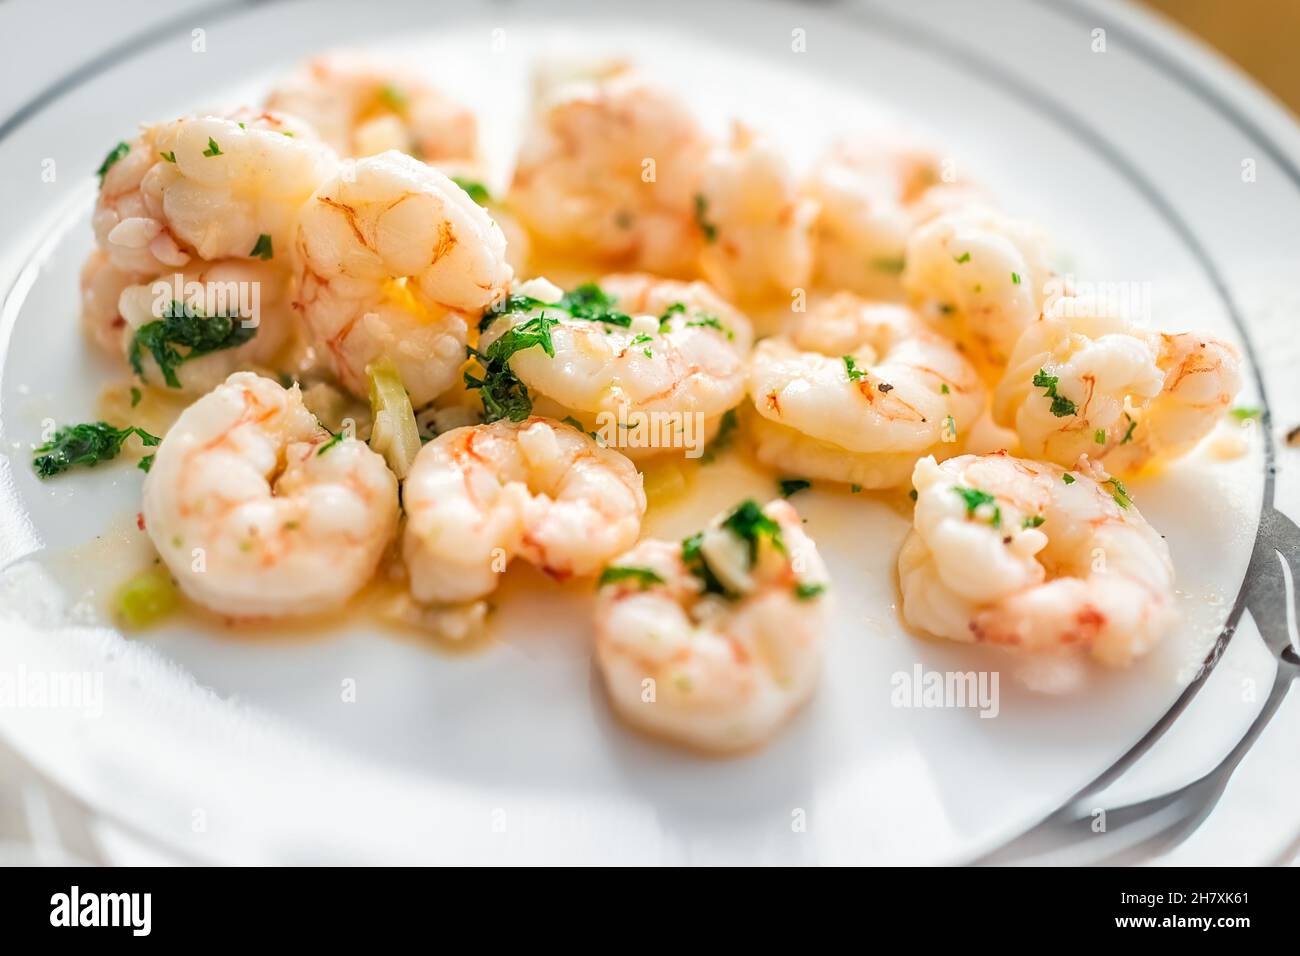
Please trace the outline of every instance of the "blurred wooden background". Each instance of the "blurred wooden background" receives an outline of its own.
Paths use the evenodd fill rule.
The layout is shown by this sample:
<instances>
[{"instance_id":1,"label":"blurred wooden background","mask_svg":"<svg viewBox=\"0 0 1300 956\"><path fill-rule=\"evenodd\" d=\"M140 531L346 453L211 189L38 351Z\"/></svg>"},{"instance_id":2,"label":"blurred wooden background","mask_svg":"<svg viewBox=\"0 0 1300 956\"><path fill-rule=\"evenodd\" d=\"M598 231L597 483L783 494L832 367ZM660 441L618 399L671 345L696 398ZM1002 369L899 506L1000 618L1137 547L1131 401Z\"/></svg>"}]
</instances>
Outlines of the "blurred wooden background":
<instances>
[{"instance_id":1,"label":"blurred wooden background","mask_svg":"<svg viewBox=\"0 0 1300 956\"><path fill-rule=\"evenodd\" d=\"M1194 33L1240 67L1287 106L1293 114L1300 116L1300 28L1300 0L1144 0L1145 4Z\"/></svg>"}]
</instances>

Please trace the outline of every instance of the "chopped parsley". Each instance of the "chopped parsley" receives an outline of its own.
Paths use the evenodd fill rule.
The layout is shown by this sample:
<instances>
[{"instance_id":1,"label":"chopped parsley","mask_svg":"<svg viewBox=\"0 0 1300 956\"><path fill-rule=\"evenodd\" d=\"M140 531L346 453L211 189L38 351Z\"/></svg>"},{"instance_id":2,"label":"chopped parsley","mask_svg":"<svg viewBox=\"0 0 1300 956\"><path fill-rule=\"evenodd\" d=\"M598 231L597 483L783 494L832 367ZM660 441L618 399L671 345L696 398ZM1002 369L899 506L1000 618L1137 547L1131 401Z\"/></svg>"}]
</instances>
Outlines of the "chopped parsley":
<instances>
[{"instance_id":1,"label":"chopped parsley","mask_svg":"<svg viewBox=\"0 0 1300 956\"><path fill-rule=\"evenodd\" d=\"M478 326L480 332L484 331L498 318L504 315L520 312L525 312L544 307L555 307L534 298L524 295L513 294L492 304L482 313Z\"/></svg>"},{"instance_id":2,"label":"chopped parsley","mask_svg":"<svg viewBox=\"0 0 1300 956\"><path fill-rule=\"evenodd\" d=\"M1021 284L1021 278L1019 273L1013 271L1011 274L1011 280L1014 285L1018 285Z\"/></svg>"},{"instance_id":3,"label":"chopped parsley","mask_svg":"<svg viewBox=\"0 0 1300 956\"><path fill-rule=\"evenodd\" d=\"M721 522L721 526L748 544L748 567L753 568L757 562L759 545L765 539L780 552L785 552L780 526L763 512L759 505L750 498L740 504ZM698 532L682 541L682 559L688 570L702 582L704 592L733 597L709 567L702 552L704 532Z\"/></svg>"},{"instance_id":4,"label":"chopped parsley","mask_svg":"<svg viewBox=\"0 0 1300 956\"><path fill-rule=\"evenodd\" d=\"M1077 414L1077 407L1075 403L1057 392L1058 377L1048 375L1041 367L1039 371L1033 378L1032 383L1034 387L1046 389L1044 395L1052 400L1050 411L1055 417L1064 417Z\"/></svg>"},{"instance_id":5,"label":"chopped parsley","mask_svg":"<svg viewBox=\"0 0 1300 956\"><path fill-rule=\"evenodd\" d=\"M728 448L734 438L734 434L738 426L737 410L733 408L728 410L722 415L717 433L700 459L702 464L712 463L716 458L717 453Z\"/></svg>"},{"instance_id":6,"label":"chopped parsley","mask_svg":"<svg viewBox=\"0 0 1300 956\"><path fill-rule=\"evenodd\" d=\"M93 467L99 463L117 457L125 440L132 434L137 435L146 447L158 446L161 439L140 428L131 426L119 429L101 421L58 428L50 440L35 449L33 467L40 478L47 479L75 467ZM152 463L152 455L138 463L141 469L147 471Z\"/></svg>"},{"instance_id":7,"label":"chopped parsley","mask_svg":"<svg viewBox=\"0 0 1300 956\"><path fill-rule=\"evenodd\" d=\"M460 188L467 193L474 202L481 206L486 206L491 200L490 192L483 183L463 177L453 176L452 181Z\"/></svg>"},{"instance_id":8,"label":"chopped parsley","mask_svg":"<svg viewBox=\"0 0 1300 956\"><path fill-rule=\"evenodd\" d=\"M321 445L316 454L318 456L322 455L341 442L345 437L345 431L341 430L337 433L330 432L331 436L330 440Z\"/></svg>"},{"instance_id":9,"label":"chopped parsley","mask_svg":"<svg viewBox=\"0 0 1300 956\"><path fill-rule=\"evenodd\" d=\"M1027 517L1022 521L1022 528L1027 529L1040 527L1046 520L1044 516L1038 515Z\"/></svg>"},{"instance_id":10,"label":"chopped parsley","mask_svg":"<svg viewBox=\"0 0 1300 956\"><path fill-rule=\"evenodd\" d=\"M861 485L856 483L850 485L850 490L852 494L856 494L860 493L863 489Z\"/></svg>"},{"instance_id":11,"label":"chopped parsley","mask_svg":"<svg viewBox=\"0 0 1300 956\"><path fill-rule=\"evenodd\" d=\"M797 598L804 601L809 600L818 596L825 592L826 586L821 583L798 582L795 587L794 592Z\"/></svg>"},{"instance_id":12,"label":"chopped parsley","mask_svg":"<svg viewBox=\"0 0 1300 956\"><path fill-rule=\"evenodd\" d=\"M1065 472L1062 477L1063 482L1068 485L1075 483L1076 480L1073 475L1068 472Z\"/></svg>"},{"instance_id":13,"label":"chopped parsley","mask_svg":"<svg viewBox=\"0 0 1300 956\"><path fill-rule=\"evenodd\" d=\"M559 304L560 308L565 310L574 318L594 321L626 328L630 326L632 317L614 309L615 299L604 292L595 282L588 282L578 286L564 294Z\"/></svg>"},{"instance_id":14,"label":"chopped parsley","mask_svg":"<svg viewBox=\"0 0 1300 956\"><path fill-rule=\"evenodd\" d=\"M532 403L527 387L515 376L509 365L509 359L517 352L540 345L549 357L555 354L550 331L558 322L544 313L510 329L488 346L486 354L467 346L468 357L477 358L483 370L482 378L476 377L467 370L463 376L468 389L479 390L484 407L486 423L506 418L516 422L524 420L531 413Z\"/></svg>"},{"instance_id":15,"label":"chopped parsley","mask_svg":"<svg viewBox=\"0 0 1300 956\"><path fill-rule=\"evenodd\" d=\"M965 504L967 517L974 517L978 508L985 505L994 505L990 522L992 527L997 528L1001 527L1001 516L1000 507L996 505L996 500L994 496L981 490L957 485L952 489L962 498Z\"/></svg>"},{"instance_id":16,"label":"chopped parsley","mask_svg":"<svg viewBox=\"0 0 1300 956\"><path fill-rule=\"evenodd\" d=\"M664 580L657 572L649 568L630 566L608 566L602 572L598 581L598 586L602 586L623 581L635 581L643 590L655 584L663 584Z\"/></svg>"},{"instance_id":17,"label":"chopped parsley","mask_svg":"<svg viewBox=\"0 0 1300 956\"><path fill-rule=\"evenodd\" d=\"M722 521L721 526L731 531L747 543L749 548L749 567L753 567L757 562L759 543L765 538L769 540L774 548L784 553L785 549L780 527L775 520L766 515L753 499L746 499Z\"/></svg>"},{"instance_id":18,"label":"chopped parsley","mask_svg":"<svg viewBox=\"0 0 1300 956\"><path fill-rule=\"evenodd\" d=\"M704 236L706 243L712 243L716 241L718 231L716 226L707 220L708 200L701 192L694 195L694 214L696 222Z\"/></svg>"},{"instance_id":19,"label":"chopped parsley","mask_svg":"<svg viewBox=\"0 0 1300 956\"><path fill-rule=\"evenodd\" d=\"M950 394L950 387L945 383L941 385L941 393L947 395L945 394Z\"/></svg>"},{"instance_id":20,"label":"chopped parsley","mask_svg":"<svg viewBox=\"0 0 1300 956\"><path fill-rule=\"evenodd\" d=\"M681 302L674 302L665 308L664 312L659 316L660 330L662 331L675 315L681 314L685 314L686 310L685 304Z\"/></svg>"},{"instance_id":21,"label":"chopped parsley","mask_svg":"<svg viewBox=\"0 0 1300 956\"><path fill-rule=\"evenodd\" d=\"M129 144L125 142L119 142L107 155L96 171L101 187L108 172L114 165L128 154L130 150Z\"/></svg>"},{"instance_id":22,"label":"chopped parsley","mask_svg":"<svg viewBox=\"0 0 1300 956\"><path fill-rule=\"evenodd\" d=\"M168 151L166 152L159 152L160 157L169 163L176 164L176 159L174 151Z\"/></svg>"},{"instance_id":23,"label":"chopped parsley","mask_svg":"<svg viewBox=\"0 0 1300 956\"><path fill-rule=\"evenodd\" d=\"M216 141L211 137L208 138L208 147L203 151L202 155L206 157L213 157L223 155L222 151Z\"/></svg>"},{"instance_id":24,"label":"chopped parsley","mask_svg":"<svg viewBox=\"0 0 1300 956\"><path fill-rule=\"evenodd\" d=\"M381 103L393 112L404 115L409 105L407 98L401 91L391 85L385 85L378 91L378 97Z\"/></svg>"},{"instance_id":25,"label":"chopped parsley","mask_svg":"<svg viewBox=\"0 0 1300 956\"><path fill-rule=\"evenodd\" d=\"M142 392L138 387L132 386L130 389L130 403L132 408L136 407L142 399Z\"/></svg>"},{"instance_id":26,"label":"chopped parsley","mask_svg":"<svg viewBox=\"0 0 1300 956\"><path fill-rule=\"evenodd\" d=\"M1262 409L1254 407L1237 407L1230 410L1229 414L1237 420L1242 422L1259 419L1262 415Z\"/></svg>"},{"instance_id":27,"label":"chopped parsley","mask_svg":"<svg viewBox=\"0 0 1300 956\"><path fill-rule=\"evenodd\" d=\"M1094 435L1095 444L1106 445L1106 434L1104 429L1097 429Z\"/></svg>"},{"instance_id":28,"label":"chopped parsley","mask_svg":"<svg viewBox=\"0 0 1300 956\"><path fill-rule=\"evenodd\" d=\"M864 379L867 373L863 370L857 368L855 359L849 355L842 356L845 366L849 381L860 381Z\"/></svg>"},{"instance_id":29,"label":"chopped parsley","mask_svg":"<svg viewBox=\"0 0 1300 956\"><path fill-rule=\"evenodd\" d=\"M1137 422L1130 416L1126 414L1125 416L1128 420L1129 424L1120 443L1122 445L1129 443L1132 440L1134 432L1137 426Z\"/></svg>"},{"instance_id":30,"label":"chopped parsley","mask_svg":"<svg viewBox=\"0 0 1300 956\"><path fill-rule=\"evenodd\" d=\"M1112 499L1123 509L1127 509L1132 505L1132 501L1123 483L1117 478L1111 478L1103 483L1112 487Z\"/></svg>"},{"instance_id":31,"label":"chopped parsley","mask_svg":"<svg viewBox=\"0 0 1300 956\"><path fill-rule=\"evenodd\" d=\"M809 480L798 478L791 478L778 480L778 488L780 493L783 498L788 498L799 491L811 488L812 484Z\"/></svg>"},{"instance_id":32,"label":"chopped parsley","mask_svg":"<svg viewBox=\"0 0 1300 956\"><path fill-rule=\"evenodd\" d=\"M686 323L688 327L704 327L711 328L723 333L729 340L734 339L734 332L722 323L717 317L710 315L700 315Z\"/></svg>"},{"instance_id":33,"label":"chopped parsley","mask_svg":"<svg viewBox=\"0 0 1300 956\"><path fill-rule=\"evenodd\" d=\"M249 256L259 258L265 261L272 259L273 255L272 242L272 237L268 234L260 234L252 250L250 251Z\"/></svg>"},{"instance_id":34,"label":"chopped parsley","mask_svg":"<svg viewBox=\"0 0 1300 956\"><path fill-rule=\"evenodd\" d=\"M701 548L703 537L703 532L698 532L683 539L681 556L683 562L689 571L702 582L704 593L727 595L726 589L709 567L703 556Z\"/></svg>"},{"instance_id":35,"label":"chopped parsley","mask_svg":"<svg viewBox=\"0 0 1300 956\"><path fill-rule=\"evenodd\" d=\"M253 338L257 330L256 326L246 327L238 316L217 315L206 318L196 307L174 300L165 308L161 318L147 323L136 330L129 347L128 358L134 372L144 382L143 356L146 351L152 355L169 387L180 388L181 384L176 374L176 367L188 361L210 353L240 346ZM178 351L178 346L187 349L185 353Z\"/></svg>"},{"instance_id":36,"label":"chopped parsley","mask_svg":"<svg viewBox=\"0 0 1300 956\"><path fill-rule=\"evenodd\" d=\"M970 261L971 256L968 250L960 256L953 256L953 261L959 264L964 264Z\"/></svg>"}]
</instances>

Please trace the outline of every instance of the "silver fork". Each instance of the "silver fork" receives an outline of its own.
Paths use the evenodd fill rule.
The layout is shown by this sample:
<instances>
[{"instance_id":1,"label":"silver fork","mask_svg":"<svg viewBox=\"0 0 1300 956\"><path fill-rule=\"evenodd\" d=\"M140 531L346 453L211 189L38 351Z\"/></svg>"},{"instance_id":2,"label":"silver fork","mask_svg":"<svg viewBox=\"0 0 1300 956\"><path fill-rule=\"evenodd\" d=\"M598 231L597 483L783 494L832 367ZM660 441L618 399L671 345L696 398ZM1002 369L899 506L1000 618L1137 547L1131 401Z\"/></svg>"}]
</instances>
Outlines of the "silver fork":
<instances>
[{"instance_id":1,"label":"silver fork","mask_svg":"<svg viewBox=\"0 0 1300 956\"><path fill-rule=\"evenodd\" d=\"M1300 564L1300 527L1270 505L1263 513L1244 585L1225 629L1200 672L1151 731L1112 766L1044 820L1011 841L970 862L978 866L1051 862L1050 857L1065 857L1069 862L1114 865L1137 862L1173 849L1202 824L1216 806L1237 767L1265 729L1300 676L1300 638L1296 626L1298 610L1295 576ZM1182 787L1148 799L1114 807L1101 806L1097 796L1123 776L1158 741L1200 689L1230 637L1243 611L1249 610L1267 647L1277 659L1276 675L1265 704L1244 735L1213 769ZM1105 811L1105 834L1094 832L1093 823L1099 810Z\"/></svg>"}]
</instances>

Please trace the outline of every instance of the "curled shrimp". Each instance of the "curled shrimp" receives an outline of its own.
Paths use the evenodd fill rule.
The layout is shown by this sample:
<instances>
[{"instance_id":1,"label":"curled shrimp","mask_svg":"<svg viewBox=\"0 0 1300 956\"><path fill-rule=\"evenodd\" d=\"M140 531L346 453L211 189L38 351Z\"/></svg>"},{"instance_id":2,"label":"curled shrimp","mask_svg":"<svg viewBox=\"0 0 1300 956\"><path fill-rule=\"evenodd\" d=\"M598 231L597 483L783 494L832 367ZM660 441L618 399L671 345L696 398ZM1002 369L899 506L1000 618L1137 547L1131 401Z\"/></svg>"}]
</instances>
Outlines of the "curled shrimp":
<instances>
[{"instance_id":1,"label":"curled shrimp","mask_svg":"<svg viewBox=\"0 0 1300 956\"><path fill-rule=\"evenodd\" d=\"M796 511L786 502L778 499L760 509L752 500L717 518L705 530L681 543L647 539L615 560L603 573L596 609L596 656L614 710L634 727L675 742L710 751L738 751L766 742L812 694L820 670L823 640L828 626L827 572Z\"/></svg>"},{"instance_id":2,"label":"curled shrimp","mask_svg":"<svg viewBox=\"0 0 1300 956\"><path fill-rule=\"evenodd\" d=\"M908 240L902 284L915 306L934 316L942 329L971 350L972 354L1000 370L1023 330L1041 316L1052 272L1047 264L1046 242L1033 226L978 205L941 214L916 230Z\"/></svg>"},{"instance_id":3,"label":"curled shrimp","mask_svg":"<svg viewBox=\"0 0 1300 956\"><path fill-rule=\"evenodd\" d=\"M394 148L427 162L472 159L477 155L477 120L471 111L441 92L412 70L379 62L357 54L337 52L313 58L275 87L265 103L268 109L297 116L310 123L324 141L344 157L366 157Z\"/></svg>"},{"instance_id":4,"label":"curled shrimp","mask_svg":"<svg viewBox=\"0 0 1300 956\"><path fill-rule=\"evenodd\" d=\"M209 261L232 258L284 259L290 251L294 218L311 193L332 171L337 159L306 125L276 114L244 110L225 116L194 116L146 127L104 174L93 218L95 237L116 269L144 279L187 266L194 257Z\"/></svg>"},{"instance_id":5,"label":"curled shrimp","mask_svg":"<svg viewBox=\"0 0 1300 956\"><path fill-rule=\"evenodd\" d=\"M696 200L699 224L706 234L699 265L706 279L731 300L758 300L789 296L792 290L806 285L812 268L811 225L817 206L800 193L792 168L773 144L742 124L736 123L729 144L714 151L705 170Z\"/></svg>"},{"instance_id":6,"label":"curled shrimp","mask_svg":"<svg viewBox=\"0 0 1300 956\"><path fill-rule=\"evenodd\" d=\"M1149 651L1175 621L1174 571L1166 543L1136 510L1123 485L1085 459L1073 470L1000 454L963 456L939 464L929 457L918 462L912 479L917 492L914 525L902 547L898 563L905 621L931 634L958 641L997 644L1029 651L1085 651L1107 666L1118 667Z\"/></svg>"},{"instance_id":7,"label":"curled shrimp","mask_svg":"<svg viewBox=\"0 0 1300 956\"><path fill-rule=\"evenodd\" d=\"M384 356L393 362L415 405L423 405L454 383L464 362L468 330L464 312L477 313L504 293L512 273L505 260L505 237L483 209L442 173L406 155L391 151L360 160L345 161L339 175L324 183L308 201L299 218L296 249L299 266L298 307L310 331L328 357L341 383L356 395L367 393L366 366Z\"/></svg>"},{"instance_id":8,"label":"curled shrimp","mask_svg":"<svg viewBox=\"0 0 1300 956\"><path fill-rule=\"evenodd\" d=\"M425 445L417 456L403 487L403 503L407 518L402 546L412 593L418 601L444 603L476 601L493 591L507 562L519 556L556 578L592 574L637 539L646 504L640 475L628 460L569 425L532 417L518 424L506 421L452 429Z\"/></svg>"},{"instance_id":9,"label":"curled shrimp","mask_svg":"<svg viewBox=\"0 0 1300 956\"><path fill-rule=\"evenodd\" d=\"M915 230L943 212L977 202L982 193L974 187L959 181L937 153L908 137L894 135L865 135L845 139L833 144L805 182L804 189L818 207L812 235L816 282L823 287L850 291L876 298L900 299L902 293L900 277L904 267L908 241Z\"/></svg>"},{"instance_id":10,"label":"curled shrimp","mask_svg":"<svg viewBox=\"0 0 1300 956\"><path fill-rule=\"evenodd\" d=\"M236 259L213 262L194 261L189 269L126 287L119 296L118 311L126 326L117 351L126 357L142 382L160 386L165 385L189 394L205 394L221 384L232 372L253 366L268 367L295 333L297 322L289 291L290 275L272 262ZM223 323L225 341L214 334L212 350L188 349L178 363L168 363L164 372L150 346L149 329L169 317L189 316L200 324ZM162 342L162 349L180 351L169 341Z\"/></svg>"},{"instance_id":11,"label":"curled shrimp","mask_svg":"<svg viewBox=\"0 0 1300 956\"><path fill-rule=\"evenodd\" d=\"M1018 342L994 397L994 415L999 424L1016 429L1024 454L1066 465L1085 454L1112 473L1129 474L1154 461L1169 461L1189 451L1215 427L1241 387L1241 356L1232 344L1198 333L1157 333L1128 322L1093 298L1065 297L1052 302L1042 320L1029 327Z\"/></svg>"},{"instance_id":12,"label":"curled shrimp","mask_svg":"<svg viewBox=\"0 0 1300 956\"><path fill-rule=\"evenodd\" d=\"M119 299L123 291L135 283L138 277L115 268L105 250L95 249L88 257L81 270L80 277L82 331L98 348L114 356L122 355L126 323L119 309Z\"/></svg>"},{"instance_id":13,"label":"curled shrimp","mask_svg":"<svg viewBox=\"0 0 1300 956\"><path fill-rule=\"evenodd\" d=\"M917 459L926 454L955 454L984 406L985 390L972 364L947 340L926 328L917 316L904 306L869 302L849 293L839 293L817 304L799 318L789 335L760 340L754 351L749 378L749 394L759 415L750 422L757 458L766 464L798 474L876 488L904 486Z\"/></svg>"},{"instance_id":14,"label":"curled shrimp","mask_svg":"<svg viewBox=\"0 0 1300 956\"><path fill-rule=\"evenodd\" d=\"M533 119L521 146L507 202L540 245L562 253L576 253L609 267L642 269L667 275L693 274L703 238L694 213L699 177L713 145L684 103L636 73L616 67L584 76L563 75L538 91Z\"/></svg>"},{"instance_id":15,"label":"curled shrimp","mask_svg":"<svg viewBox=\"0 0 1300 956\"><path fill-rule=\"evenodd\" d=\"M396 480L381 457L357 439L331 436L304 406L297 386L286 390L272 380L240 371L186 409L162 440L143 486L144 524L159 554L185 594L198 603L224 616L239 618L303 615L338 608L370 579L395 529L398 509Z\"/></svg>"},{"instance_id":16,"label":"curled shrimp","mask_svg":"<svg viewBox=\"0 0 1300 956\"><path fill-rule=\"evenodd\" d=\"M519 310L485 315L479 351L490 351L496 340L528 331L546 342L511 353L508 366L525 388L553 402L562 417L570 414L586 425L599 424L592 416L623 416L618 433L605 439L633 456L692 448L690 428L701 443L716 429L724 413L744 399L745 363L753 336L748 319L704 283L661 279L640 273L607 276L598 283L577 289L589 303L599 304L596 319L579 309L567 310L557 288L540 282L532 298L543 297ZM655 413L678 419L683 433L663 443L654 422L638 413ZM699 416L699 429L684 417Z\"/></svg>"}]
</instances>

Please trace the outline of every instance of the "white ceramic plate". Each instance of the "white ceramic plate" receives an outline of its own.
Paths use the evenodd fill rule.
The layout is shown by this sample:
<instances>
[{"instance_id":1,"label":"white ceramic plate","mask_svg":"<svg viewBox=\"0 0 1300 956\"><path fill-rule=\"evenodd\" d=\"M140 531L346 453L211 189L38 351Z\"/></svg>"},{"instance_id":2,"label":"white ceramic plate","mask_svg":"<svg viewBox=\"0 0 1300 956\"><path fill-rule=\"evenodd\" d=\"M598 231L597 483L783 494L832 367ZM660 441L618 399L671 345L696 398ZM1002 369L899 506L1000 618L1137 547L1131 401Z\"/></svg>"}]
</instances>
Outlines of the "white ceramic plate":
<instances>
[{"instance_id":1,"label":"white ceramic plate","mask_svg":"<svg viewBox=\"0 0 1300 956\"><path fill-rule=\"evenodd\" d=\"M491 643L473 653L448 655L351 619L300 640L237 639L184 623L128 641L98 619L105 589L129 573L143 537L134 528L141 475L124 463L38 483L28 461L44 420L84 421L114 370L90 354L77 329L77 268L89 248L90 169L141 120L255 97L301 57L332 46L360 45L418 55L432 77L479 110L505 170L531 57L558 49L628 52L689 93L714 123L735 112L762 122L805 159L833 134L887 113L939 136L960 166L991 185L1008 208L1043 222L1079 279L1148 283L1159 326L1204 328L1245 346L1272 327L1251 313L1277 301L1268 282L1293 270L1300 196L1295 132L1276 110L1223 67L1125 10L1036 3L800 6L776 3L466 3L227 3L157 28L67 78L0 125L0 181L15 186L0 247L0 418L5 456L0 459L0 606L6 610L0 664L7 672L103 674L102 712L0 707L0 731L23 755L102 814L189 858L232 861L687 862L942 862L967 860L1031 826L1113 765L1174 706L1234 612L1262 510L1273 497L1268 427L1248 430L1249 452L1221 462L1202 452L1130 490L1147 517L1167 535L1177 566L1184 623L1157 652L1126 673L1041 668L986 650L922 642L902 632L895 609L894 561L907 516L873 497L814 489L794 499L831 567L838 609L819 695L769 749L736 760L704 760L642 740L612 719L589 655L588 586L553 587L512 569ZM998 672L999 712L896 707L894 675L923 670ZM646 533L678 536L746 493L770 498L773 480L729 459L707 468L689 505L651 514ZM1230 707L1218 723L1240 729L1254 712ZM58 163L54 183L38 177L45 157ZM1255 377L1241 403L1263 403ZM193 29L203 29L206 53L192 51ZM794 31L804 30L806 53L792 50ZM1268 350L1295 347L1273 333Z\"/></svg>"}]
</instances>

